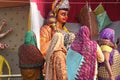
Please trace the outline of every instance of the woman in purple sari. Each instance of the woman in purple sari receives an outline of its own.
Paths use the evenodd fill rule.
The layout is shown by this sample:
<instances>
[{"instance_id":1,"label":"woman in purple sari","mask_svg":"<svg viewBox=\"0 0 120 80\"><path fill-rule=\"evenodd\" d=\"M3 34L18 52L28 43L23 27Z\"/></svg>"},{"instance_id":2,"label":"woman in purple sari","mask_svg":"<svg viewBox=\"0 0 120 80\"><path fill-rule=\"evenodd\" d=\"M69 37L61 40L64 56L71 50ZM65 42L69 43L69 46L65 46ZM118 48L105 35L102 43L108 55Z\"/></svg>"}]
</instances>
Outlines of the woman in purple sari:
<instances>
[{"instance_id":1,"label":"woman in purple sari","mask_svg":"<svg viewBox=\"0 0 120 80\"><path fill-rule=\"evenodd\" d=\"M99 46L100 44L101 49L103 52L105 59L105 61L103 63L99 64L98 71L98 80L120 80L120 56L117 50L116 49L115 41L114 39L115 35L115 31L113 29L107 28L105 29L101 32L99 37L100 39L98 41Z\"/></svg>"}]
</instances>

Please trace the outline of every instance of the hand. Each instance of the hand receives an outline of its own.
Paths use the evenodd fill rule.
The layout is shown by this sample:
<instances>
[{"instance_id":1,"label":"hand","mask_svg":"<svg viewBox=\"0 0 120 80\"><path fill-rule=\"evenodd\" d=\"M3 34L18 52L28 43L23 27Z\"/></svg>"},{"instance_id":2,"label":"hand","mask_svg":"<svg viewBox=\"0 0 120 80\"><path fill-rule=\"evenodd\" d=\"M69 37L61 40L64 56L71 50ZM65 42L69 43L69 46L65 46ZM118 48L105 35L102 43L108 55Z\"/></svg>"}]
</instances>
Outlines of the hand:
<instances>
[{"instance_id":1,"label":"hand","mask_svg":"<svg viewBox=\"0 0 120 80\"><path fill-rule=\"evenodd\" d=\"M45 74L46 74L46 63L44 63L44 68L43 66L42 73Z\"/></svg>"},{"instance_id":2,"label":"hand","mask_svg":"<svg viewBox=\"0 0 120 80\"><path fill-rule=\"evenodd\" d=\"M10 28L9 27L8 32L12 32L13 30L14 29Z\"/></svg>"},{"instance_id":3,"label":"hand","mask_svg":"<svg viewBox=\"0 0 120 80\"><path fill-rule=\"evenodd\" d=\"M115 78L116 77L112 76L111 75L110 80L115 80Z\"/></svg>"},{"instance_id":4,"label":"hand","mask_svg":"<svg viewBox=\"0 0 120 80\"><path fill-rule=\"evenodd\" d=\"M2 19L2 25L6 24L6 20L4 19Z\"/></svg>"},{"instance_id":5,"label":"hand","mask_svg":"<svg viewBox=\"0 0 120 80\"><path fill-rule=\"evenodd\" d=\"M8 44L4 44L4 47L7 48L10 46Z\"/></svg>"},{"instance_id":6,"label":"hand","mask_svg":"<svg viewBox=\"0 0 120 80\"><path fill-rule=\"evenodd\" d=\"M4 49L4 47L5 49L4 44L0 43L0 49Z\"/></svg>"}]
</instances>

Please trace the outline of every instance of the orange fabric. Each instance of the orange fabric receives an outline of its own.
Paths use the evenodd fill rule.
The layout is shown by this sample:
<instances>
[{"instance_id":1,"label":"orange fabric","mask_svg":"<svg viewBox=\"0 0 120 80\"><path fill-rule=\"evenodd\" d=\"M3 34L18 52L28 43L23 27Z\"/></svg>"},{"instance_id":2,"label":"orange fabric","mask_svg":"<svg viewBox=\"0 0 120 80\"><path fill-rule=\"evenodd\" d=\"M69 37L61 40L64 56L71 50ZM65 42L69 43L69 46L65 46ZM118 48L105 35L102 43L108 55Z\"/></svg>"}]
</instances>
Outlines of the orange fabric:
<instances>
[{"instance_id":1,"label":"orange fabric","mask_svg":"<svg viewBox=\"0 0 120 80\"><path fill-rule=\"evenodd\" d=\"M56 32L53 36L52 41L51 39L51 43L47 52L46 57L46 71L45 80L67 80L66 64L66 55L67 51L64 45L64 35L62 33Z\"/></svg>"},{"instance_id":2,"label":"orange fabric","mask_svg":"<svg viewBox=\"0 0 120 80\"><path fill-rule=\"evenodd\" d=\"M43 56L46 57L46 51L47 51L51 41L52 37L54 33L54 32L50 26L49 25L45 25L41 27L40 32L40 50ZM63 29L64 31L69 32L69 31L64 25Z\"/></svg>"},{"instance_id":3,"label":"orange fabric","mask_svg":"<svg viewBox=\"0 0 120 80\"><path fill-rule=\"evenodd\" d=\"M60 51L55 51L50 58L50 64L49 62L50 67L49 65L49 70L48 71L49 75L45 76L45 80L67 80L67 76L66 65L66 55L65 54L67 53L62 50L58 50ZM52 63L52 64L51 65L51 63Z\"/></svg>"},{"instance_id":4,"label":"orange fabric","mask_svg":"<svg viewBox=\"0 0 120 80\"><path fill-rule=\"evenodd\" d=\"M23 78L23 80L36 80L40 78L40 73L41 75L40 70L40 68L35 68L37 69L21 69L21 73Z\"/></svg>"},{"instance_id":5,"label":"orange fabric","mask_svg":"<svg viewBox=\"0 0 120 80\"><path fill-rule=\"evenodd\" d=\"M46 54L46 52L49 46L52 36L51 33L52 35L52 28L51 30L50 26L46 25L42 27L41 26L40 33L40 50L45 58Z\"/></svg>"}]
</instances>

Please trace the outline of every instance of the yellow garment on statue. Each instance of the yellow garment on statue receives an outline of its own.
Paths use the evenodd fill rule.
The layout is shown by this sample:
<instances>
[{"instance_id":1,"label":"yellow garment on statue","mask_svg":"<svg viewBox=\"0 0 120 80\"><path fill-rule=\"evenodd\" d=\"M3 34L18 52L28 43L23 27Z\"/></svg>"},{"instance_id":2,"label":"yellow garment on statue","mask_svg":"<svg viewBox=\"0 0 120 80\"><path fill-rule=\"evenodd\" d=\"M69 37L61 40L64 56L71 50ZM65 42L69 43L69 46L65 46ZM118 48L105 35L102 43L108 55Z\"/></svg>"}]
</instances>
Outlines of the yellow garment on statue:
<instances>
[{"instance_id":1,"label":"yellow garment on statue","mask_svg":"<svg viewBox=\"0 0 120 80\"><path fill-rule=\"evenodd\" d=\"M69 31L66 26L63 26L63 30L65 30L66 32L70 32Z\"/></svg>"},{"instance_id":2,"label":"yellow garment on statue","mask_svg":"<svg viewBox=\"0 0 120 80\"><path fill-rule=\"evenodd\" d=\"M102 45L101 48L102 52L103 51L111 52L112 50L112 48L106 45Z\"/></svg>"},{"instance_id":3,"label":"yellow garment on statue","mask_svg":"<svg viewBox=\"0 0 120 80\"><path fill-rule=\"evenodd\" d=\"M3 73L3 71L2 71L4 63L6 64L9 72L9 76L11 73L11 71L10 66L8 62L4 57L0 55L0 75L4 74ZM0 80L2 80L1 77ZM10 78L7 79L10 80Z\"/></svg>"}]
</instances>

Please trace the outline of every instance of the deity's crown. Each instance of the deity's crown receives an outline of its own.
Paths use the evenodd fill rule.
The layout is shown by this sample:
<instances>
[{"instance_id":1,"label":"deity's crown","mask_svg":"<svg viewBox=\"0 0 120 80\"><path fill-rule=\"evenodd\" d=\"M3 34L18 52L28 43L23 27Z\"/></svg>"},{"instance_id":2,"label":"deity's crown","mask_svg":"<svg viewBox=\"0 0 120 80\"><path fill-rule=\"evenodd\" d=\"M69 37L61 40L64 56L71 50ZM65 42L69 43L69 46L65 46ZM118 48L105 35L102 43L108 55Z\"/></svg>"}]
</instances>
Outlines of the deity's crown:
<instances>
[{"instance_id":1,"label":"deity's crown","mask_svg":"<svg viewBox=\"0 0 120 80\"><path fill-rule=\"evenodd\" d=\"M57 15L58 10L61 9L68 9L69 10L70 9L69 2L68 0L55 0L52 5L52 11L56 13Z\"/></svg>"}]
</instances>

